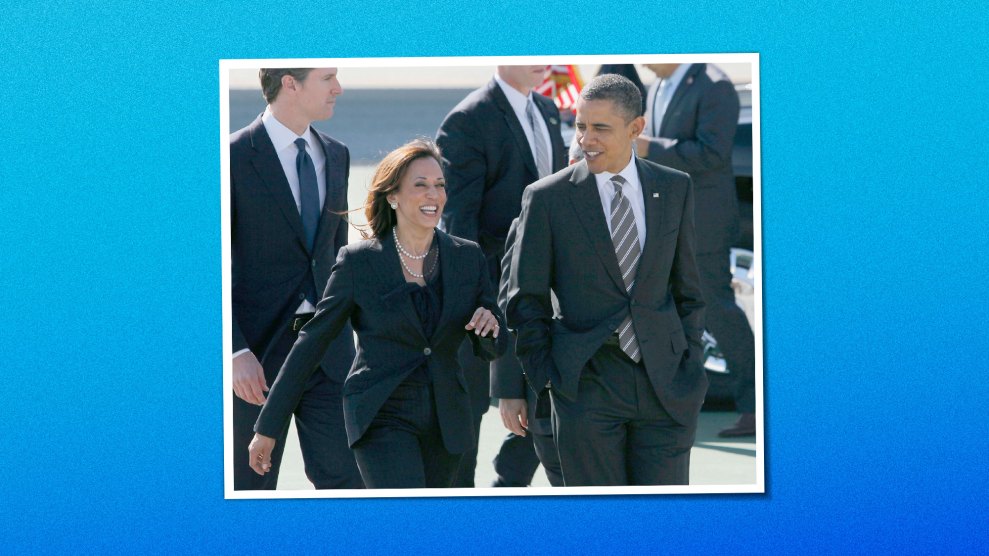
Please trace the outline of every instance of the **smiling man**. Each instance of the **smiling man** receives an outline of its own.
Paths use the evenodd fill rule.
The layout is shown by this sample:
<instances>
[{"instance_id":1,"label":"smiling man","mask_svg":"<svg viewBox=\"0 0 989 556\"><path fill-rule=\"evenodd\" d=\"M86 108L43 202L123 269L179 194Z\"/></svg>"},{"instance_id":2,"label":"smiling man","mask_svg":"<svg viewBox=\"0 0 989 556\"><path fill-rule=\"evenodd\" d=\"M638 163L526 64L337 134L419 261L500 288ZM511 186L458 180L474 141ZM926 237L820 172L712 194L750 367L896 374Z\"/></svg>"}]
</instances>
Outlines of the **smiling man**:
<instances>
[{"instance_id":1,"label":"smiling man","mask_svg":"<svg viewBox=\"0 0 989 556\"><path fill-rule=\"evenodd\" d=\"M234 489L239 490L275 489L286 431L282 431L272 458L272 472L260 477L249 467L248 446L254 434L253 427L269 389L304 323L311 319L340 247L347 244L348 228L340 214L346 210L350 155L345 145L310 127L313 121L329 119L333 114L337 97L343 92L335 68L260 69L259 78L268 107L253 123L230 136L233 351L233 443ZM330 348L321 363L322 372L314 373L294 413L307 476L317 488L364 488L344 431L341 391L342 382L354 359L353 333L344 332Z\"/></svg>"},{"instance_id":2,"label":"smiling man","mask_svg":"<svg viewBox=\"0 0 989 556\"><path fill-rule=\"evenodd\" d=\"M510 269L507 312L510 327L517 330L517 355L533 389L551 385L553 425L565 486L597 486L686 484L698 413L708 385L702 367L703 305L694 258L693 193L689 175L633 157L633 144L645 125L641 112L641 93L626 77L602 74L586 84L576 107L577 138L585 159L526 188ZM558 297L559 315L554 319L550 290Z\"/></svg>"}]
</instances>

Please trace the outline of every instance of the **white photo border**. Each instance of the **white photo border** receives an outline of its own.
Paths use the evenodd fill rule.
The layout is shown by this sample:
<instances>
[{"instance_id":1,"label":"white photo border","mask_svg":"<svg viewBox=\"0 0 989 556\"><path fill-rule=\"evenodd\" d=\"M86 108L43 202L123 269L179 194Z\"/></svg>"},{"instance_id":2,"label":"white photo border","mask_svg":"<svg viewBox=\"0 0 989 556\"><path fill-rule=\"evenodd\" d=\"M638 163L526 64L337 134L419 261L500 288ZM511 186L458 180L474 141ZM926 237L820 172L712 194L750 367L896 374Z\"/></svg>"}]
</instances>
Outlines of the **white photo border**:
<instances>
[{"instance_id":1,"label":"white photo border","mask_svg":"<svg viewBox=\"0 0 989 556\"><path fill-rule=\"evenodd\" d=\"M249 59L225 59L219 61L219 92L220 122L219 126L222 272L223 380L224 498L230 499L388 498L435 497L557 496L668 494L765 494L765 475L764 346L762 257L760 69L758 53L652 54L438 57ZM754 310L756 421L755 459L756 481L751 484L597 487L537 487L422 489L313 490L237 491L233 489L232 446L232 324L230 198L230 154L229 150L230 120L230 71L238 69L305 67L369 68L523 65L532 63L558 65L677 63L749 64L751 68L753 187L753 252Z\"/></svg>"}]
</instances>

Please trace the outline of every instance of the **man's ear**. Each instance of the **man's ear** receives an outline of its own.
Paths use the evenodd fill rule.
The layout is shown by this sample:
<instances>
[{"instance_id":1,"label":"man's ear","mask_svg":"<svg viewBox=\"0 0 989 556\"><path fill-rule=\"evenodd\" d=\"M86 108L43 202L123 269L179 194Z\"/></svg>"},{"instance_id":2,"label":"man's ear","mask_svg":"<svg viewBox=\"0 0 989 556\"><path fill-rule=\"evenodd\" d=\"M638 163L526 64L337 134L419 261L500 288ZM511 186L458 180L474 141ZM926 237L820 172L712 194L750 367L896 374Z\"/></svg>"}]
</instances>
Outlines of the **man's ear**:
<instances>
[{"instance_id":1,"label":"man's ear","mask_svg":"<svg viewBox=\"0 0 989 556\"><path fill-rule=\"evenodd\" d=\"M643 116L638 116L630 122L631 126L632 137L638 137L643 132L645 125L645 120Z\"/></svg>"},{"instance_id":2,"label":"man's ear","mask_svg":"<svg viewBox=\"0 0 989 556\"><path fill-rule=\"evenodd\" d=\"M296 90L297 81L290 75L287 74L282 76L281 81L282 88L286 90Z\"/></svg>"}]
</instances>

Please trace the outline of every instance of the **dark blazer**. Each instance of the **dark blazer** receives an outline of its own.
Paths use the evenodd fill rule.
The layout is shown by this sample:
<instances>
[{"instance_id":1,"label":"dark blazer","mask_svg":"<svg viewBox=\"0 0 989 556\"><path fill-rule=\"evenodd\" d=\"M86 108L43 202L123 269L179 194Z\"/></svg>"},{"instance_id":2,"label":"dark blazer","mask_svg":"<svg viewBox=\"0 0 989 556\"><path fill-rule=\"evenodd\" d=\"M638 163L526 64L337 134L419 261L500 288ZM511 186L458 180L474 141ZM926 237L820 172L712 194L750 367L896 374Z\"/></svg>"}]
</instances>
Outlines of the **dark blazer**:
<instances>
[{"instance_id":1,"label":"dark blazer","mask_svg":"<svg viewBox=\"0 0 989 556\"><path fill-rule=\"evenodd\" d=\"M492 79L489 83L469 94L445 118L437 133L436 141L443 154L443 169L449 198L443 214L444 229L451 234L478 242L489 259L489 267L495 282L510 222L520 213L523 188L538 179L535 161L523 129L510 104L496 81ZM534 100L546 123L551 141L551 163L553 173L566 166L567 157L560 129L559 111L552 99L535 93Z\"/></svg>"},{"instance_id":2,"label":"dark blazer","mask_svg":"<svg viewBox=\"0 0 989 556\"><path fill-rule=\"evenodd\" d=\"M739 113L739 98L731 81L719 68L705 64L693 64L687 71L674 94L662 120L654 130L648 149L648 160L686 172L691 176L694 186L698 229L697 244L698 253L724 252L735 242L739 232L738 202L732 166L732 151Z\"/></svg>"},{"instance_id":3,"label":"dark blazer","mask_svg":"<svg viewBox=\"0 0 989 556\"><path fill-rule=\"evenodd\" d=\"M407 290L393 238L389 233L383 240L368 240L342 248L314 318L302 328L297 341L271 389L255 429L264 436L273 436L285 425L302 394L308 379L330 344L350 320L358 338L357 356L344 384L344 414L348 439L351 446L361 438L382 405L401 382L422 363L426 363L432 380L437 415L446 449L451 453L461 453L475 444L466 382L457 359L457 352L466 335L472 339L476 356L491 360L504 353L508 333L500 334L497 340L482 338L464 329L477 307L485 307L495 314L503 331L506 327L488 276L483 255L475 243L451 236L437 230L443 291L441 316L433 336L426 338Z\"/></svg>"},{"instance_id":4,"label":"dark blazer","mask_svg":"<svg viewBox=\"0 0 989 556\"><path fill-rule=\"evenodd\" d=\"M693 192L688 175L637 158L636 163L644 197L646 238L631 295L625 290L594 177L583 161L531 185L526 191L513 250L508 297L508 324L518 332L516 352L532 388L541 388L550 378L554 393L575 401L581 369L630 312L639 342L643 364L660 401L673 418L682 423L696 418L708 383L700 364L704 308L694 256ZM549 289L558 297L560 315L554 319Z\"/></svg>"},{"instance_id":5,"label":"dark blazer","mask_svg":"<svg viewBox=\"0 0 989 556\"><path fill-rule=\"evenodd\" d=\"M491 365L491 395L496 398L503 399L526 399L527 409L528 430L543 434L552 434L552 430L548 419L536 419L537 411L538 394L536 390L527 387L523 369L517 357L506 356L500 358ZM501 275L498 293L498 304L503 312L507 311L510 269L513 247L517 234L519 219L515 218L511 224L506 240L506 252L502 260ZM514 337L511 343L514 348Z\"/></svg>"},{"instance_id":6,"label":"dark blazer","mask_svg":"<svg viewBox=\"0 0 989 556\"><path fill-rule=\"evenodd\" d=\"M263 365L273 343L282 333L305 296L308 287L317 293L323 291L338 250L347 243L348 224L338 213L347 209L347 186L349 174L349 152L343 144L313 129L313 135L322 146L326 159L326 193L313 251L309 253L300 216L277 154L259 116L254 122L231 135L231 209L233 352L249 348ZM328 350L321 363L324 371L334 382L341 382L352 362L354 354L353 342L341 334L341 339Z\"/></svg>"}]
</instances>

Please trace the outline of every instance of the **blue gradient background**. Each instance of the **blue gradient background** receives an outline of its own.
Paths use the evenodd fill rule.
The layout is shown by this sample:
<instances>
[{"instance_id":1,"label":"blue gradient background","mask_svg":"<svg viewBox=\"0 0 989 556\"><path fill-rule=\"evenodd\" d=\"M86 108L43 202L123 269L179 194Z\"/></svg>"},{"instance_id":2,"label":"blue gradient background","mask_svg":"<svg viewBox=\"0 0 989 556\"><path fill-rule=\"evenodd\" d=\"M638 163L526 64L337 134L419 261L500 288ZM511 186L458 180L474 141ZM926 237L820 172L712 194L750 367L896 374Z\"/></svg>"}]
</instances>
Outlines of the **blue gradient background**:
<instances>
[{"instance_id":1,"label":"blue gradient background","mask_svg":"<svg viewBox=\"0 0 989 556\"><path fill-rule=\"evenodd\" d=\"M348 2L275 4L218 2L215 6L140 3L6 6L0 21L3 68L0 184L0 328L4 470L0 477L0 537L3 551L288 552L302 550L406 553L428 544L434 553L603 552L981 552L987 544L987 369L989 231L985 10L960 4L868 7L831 2L764 5L633 1L614 7L588 3L459 4L436 8L413 2L388 5ZM223 499L218 64L220 58L336 57L648 53L658 52L759 52L761 56L765 298L767 495L244 501Z\"/></svg>"}]
</instances>

